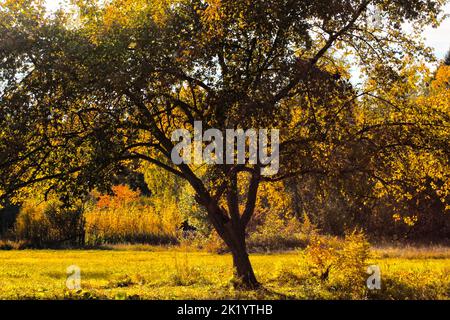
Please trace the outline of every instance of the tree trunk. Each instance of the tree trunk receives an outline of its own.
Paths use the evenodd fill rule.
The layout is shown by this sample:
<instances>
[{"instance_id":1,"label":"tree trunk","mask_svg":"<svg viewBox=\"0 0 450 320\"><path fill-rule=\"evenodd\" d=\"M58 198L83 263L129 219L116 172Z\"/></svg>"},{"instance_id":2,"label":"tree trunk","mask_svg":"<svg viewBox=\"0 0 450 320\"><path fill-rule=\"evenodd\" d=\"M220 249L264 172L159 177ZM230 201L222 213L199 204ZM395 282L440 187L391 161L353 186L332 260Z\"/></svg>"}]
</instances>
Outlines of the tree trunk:
<instances>
[{"instance_id":1,"label":"tree trunk","mask_svg":"<svg viewBox=\"0 0 450 320\"><path fill-rule=\"evenodd\" d=\"M240 245L235 248L231 248L231 252L233 257L233 263L235 275L239 280L239 284L244 288L251 289L255 289L259 287L259 284L256 278L247 252L245 246Z\"/></svg>"},{"instance_id":2,"label":"tree trunk","mask_svg":"<svg viewBox=\"0 0 450 320\"><path fill-rule=\"evenodd\" d=\"M200 187L196 199L199 204L204 205L208 213L208 217L218 234L224 241L232 253L234 270L235 275L238 280L239 287L247 289L255 289L260 286L256 278L247 252L245 234L246 226L254 211L257 188L258 183L252 182L246 208L241 217L239 210L236 177L233 178L233 187L227 192L228 212L220 206L217 200L213 199L205 192L204 193Z\"/></svg>"},{"instance_id":3,"label":"tree trunk","mask_svg":"<svg viewBox=\"0 0 450 320\"><path fill-rule=\"evenodd\" d=\"M209 206L207 206L210 218L217 232L230 250L233 258L233 264L235 276L239 279L239 285L241 288L254 289L260 286L255 276L246 248L245 233L245 229L239 225L233 224L233 221L224 215L220 208L212 201Z\"/></svg>"}]
</instances>

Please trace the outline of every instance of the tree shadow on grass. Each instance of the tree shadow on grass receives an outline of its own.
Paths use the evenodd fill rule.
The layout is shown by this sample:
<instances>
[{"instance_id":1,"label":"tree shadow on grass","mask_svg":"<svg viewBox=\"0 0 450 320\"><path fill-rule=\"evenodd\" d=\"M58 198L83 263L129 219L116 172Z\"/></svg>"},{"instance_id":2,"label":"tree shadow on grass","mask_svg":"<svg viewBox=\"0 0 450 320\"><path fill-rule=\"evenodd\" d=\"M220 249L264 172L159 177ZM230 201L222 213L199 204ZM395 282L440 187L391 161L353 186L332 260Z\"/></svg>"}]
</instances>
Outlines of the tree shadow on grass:
<instances>
[{"instance_id":1,"label":"tree shadow on grass","mask_svg":"<svg viewBox=\"0 0 450 320\"><path fill-rule=\"evenodd\" d=\"M295 296L280 292L268 287L261 284L257 289L236 288L235 294L234 298L238 298L264 300L295 300L296 298Z\"/></svg>"}]
</instances>

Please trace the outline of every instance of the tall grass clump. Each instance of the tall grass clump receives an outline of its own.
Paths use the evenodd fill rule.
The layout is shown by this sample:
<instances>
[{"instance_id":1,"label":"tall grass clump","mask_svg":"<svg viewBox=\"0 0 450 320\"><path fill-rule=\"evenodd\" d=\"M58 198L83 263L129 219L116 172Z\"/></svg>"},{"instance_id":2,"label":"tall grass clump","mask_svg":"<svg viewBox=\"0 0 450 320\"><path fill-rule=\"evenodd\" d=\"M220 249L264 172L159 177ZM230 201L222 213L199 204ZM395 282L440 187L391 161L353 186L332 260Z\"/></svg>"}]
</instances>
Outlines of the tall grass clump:
<instances>
[{"instance_id":1,"label":"tall grass clump","mask_svg":"<svg viewBox=\"0 0 450 320\"><path fill-rule=\"evenodd\" d=\"M171 244L177 243L177 239L179 227L182 223L182 219L174 203L163 199L150 199L141 197L138 191L134 191L125 186L115 186L113 189L113 195L102 195L98 196L98 201L85 213L86 225L86 244L95 246L105 244L128 243Z\"/></svg>"},{"instance_id":2,"label":"tall grass clump","mask_svg":"<svg viewBox=\"0 0 450 320\"><path fill-rule=\"evenodd\" d=\"M182 259L178 259L177 256L174 256L174 266L175 268L173 273L169 276L170 283L176 286L190 286L197 283L207 283L206 279L203 276L199 268L190 264L186 253Z\"/></svg>"}]
</instances>

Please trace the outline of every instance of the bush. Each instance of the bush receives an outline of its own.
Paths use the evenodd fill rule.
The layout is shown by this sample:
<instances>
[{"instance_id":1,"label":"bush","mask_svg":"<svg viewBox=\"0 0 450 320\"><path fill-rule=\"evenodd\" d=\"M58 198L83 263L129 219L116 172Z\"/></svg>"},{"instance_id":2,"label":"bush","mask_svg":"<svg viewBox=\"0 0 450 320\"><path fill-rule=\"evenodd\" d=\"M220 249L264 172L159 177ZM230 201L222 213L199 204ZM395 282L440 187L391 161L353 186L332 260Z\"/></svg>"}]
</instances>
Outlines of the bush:
<instances>
[{"instance_id":1,"label":"bush","mask_svg":"<svg viewBox=\"0 0 450 320\"><path fill-rule=\"evenodd\" d=\"M249 251L268 251L285 250L301 248L305 248L313 236L317 234L317 230L305 214L302 224L297 218L293 217L287 219L284 217L280 218L277 214L268 214L265 218L263 223L257 226L255 231L250 233L247 243Z\"/></svg>"},{"instance_id":2,"label":"bush","mask_svg":"<svg viewBox=\"0 0 450 320\"><path fill-rule=\"evenodd\" d=\"M81 206L67 207L56 201L43 202L39 203L33 199L24 203L17 217L14 227L14 236L17 240L27 242L30 247L76 246L84 244L84 227L83 210Z\"/></svg>"},{"instance_id":3,"label":"bush","mask_svg":"<svg viewBox=\"0 0 450 320\"><path fill-rule=\"evenodd\" d=\"M26 248L27 246L27 242L23 241L18 241L4 240L0 240L0 250L21 250Z\"/></svg>"},{"instance_id":4,"label":"bush","mask_svg":"<svg viewBox=\"0 0 450 320\"><path fill-rule=\"evenodd\" d=\"M221 254L228 253L229 249L224 242L220 237L214 229L209 235L204 235L203 232L193 231L188 233L184 233L179 239L180 247L188 251L191 250L203 250L210 253Z\"/></svg>"},{"instance_id":5,"label":"bush","mask_svg":"<svg viewBox=\"0 0 450 320\"><path fill-rule=\"evenodd\" d=\"M353 232L346 235L346 236L342 246L338 252L338 256L337 263L331 275L330 280L335 289L345 293L343 298L357 299L361 299L365 297L367 293L367 287L366 285L368 260L370 256L370 245L365 235L361 232Z\"/></svg>"},{"instance_id":6,"label":"bush","mask_svg":"<svg viewBox=\"0 0 450 320\"><path fill-rule=\"evenodd\" d=\"M367 296L366 280L367 276L366 271L370 254L370 245L365 235L361 232L355 231L346 235L344 240L340 241L335 238L316 237L307 248L304 255L307 267L315 278L321 281L326 288L339 298L352 299L361 299Z\"/></svg>"}]
</instances>

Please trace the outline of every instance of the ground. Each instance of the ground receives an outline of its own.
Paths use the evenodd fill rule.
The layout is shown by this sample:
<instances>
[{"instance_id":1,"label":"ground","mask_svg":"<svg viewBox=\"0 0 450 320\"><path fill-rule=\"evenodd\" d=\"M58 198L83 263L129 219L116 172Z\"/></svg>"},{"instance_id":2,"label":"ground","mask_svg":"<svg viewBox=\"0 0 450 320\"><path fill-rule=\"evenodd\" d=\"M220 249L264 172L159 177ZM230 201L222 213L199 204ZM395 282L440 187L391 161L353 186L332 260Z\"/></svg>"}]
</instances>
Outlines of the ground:
<instances>
[{"instance_id":1,"label":"ground","mask_svg":"<svg viewBox=\"0 0 450 320\"><path fill-rule=\"evenodd\" d=\"M450 249L444 248L422 250L418 249L374 249L370 264L379 265L381 272L381 290L369 291L364 283L354 284L350 288L314 278L304 267L304 257L300 251L274 254L252 254L251 259L257 276L263 285L263 289L256 291L244 291L236 289L232 284L232 262L230 256L183 250L178 248L138 247L120 247L101 250L42 250L0 251L0 299L57 299L72 298L145 299L336 299L340 298L377 299L450 299ZM72 265L79 266L81 273L81 290L70 290L66 288L67 268Z\"/></svg>"}]
</instances>

